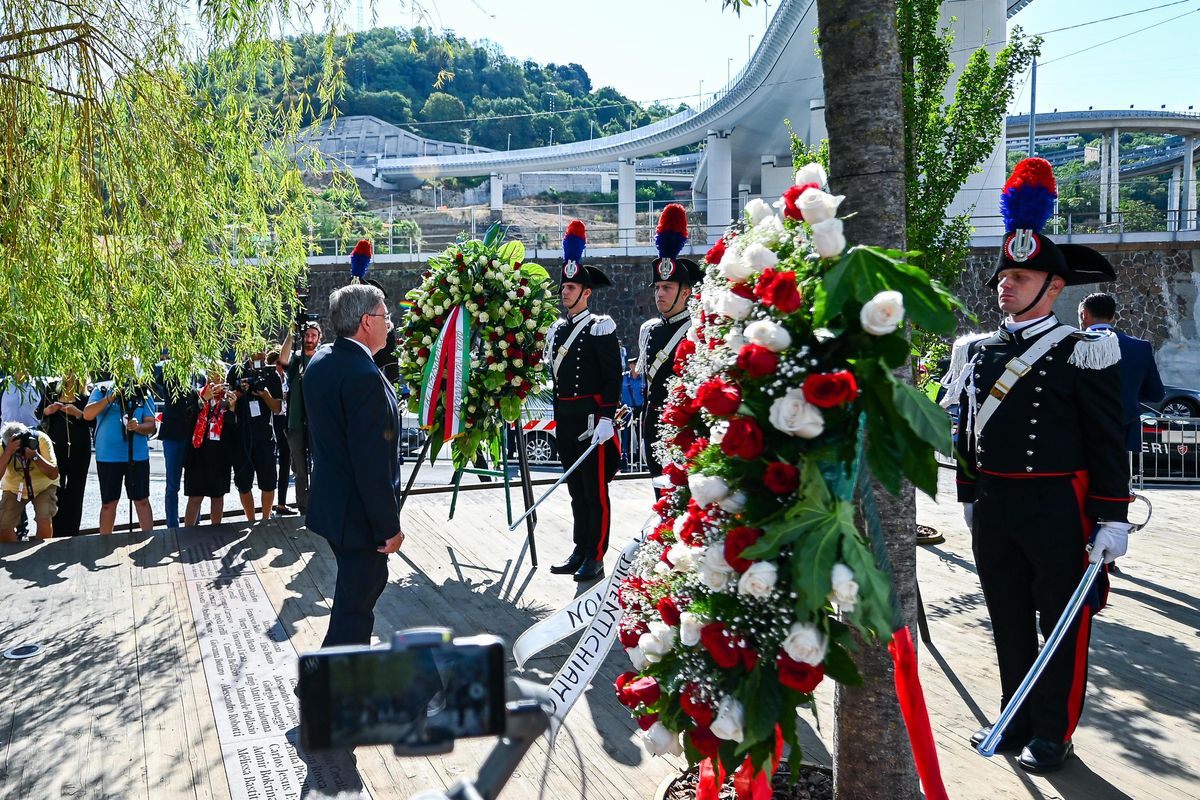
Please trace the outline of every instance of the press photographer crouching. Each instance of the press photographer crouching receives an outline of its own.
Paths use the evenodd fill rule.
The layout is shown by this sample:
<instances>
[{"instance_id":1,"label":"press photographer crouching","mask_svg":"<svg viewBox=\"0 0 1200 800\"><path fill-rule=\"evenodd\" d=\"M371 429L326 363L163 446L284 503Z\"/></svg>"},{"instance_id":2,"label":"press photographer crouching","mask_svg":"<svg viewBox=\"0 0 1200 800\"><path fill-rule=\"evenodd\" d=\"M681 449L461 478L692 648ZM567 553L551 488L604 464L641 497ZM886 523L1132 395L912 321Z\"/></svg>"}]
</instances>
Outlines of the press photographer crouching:
<instances>
[{"instance_id":1,"label":"press photographer crouching","mask_svg":"<svg viewBox=\"0 0 1200 800\"><path fill-rule=\"evenodd\" d=\"M295 478L296 506L300 514L306 514L308 506L309 463L308 430L303 399L303 377L308 364L321 342L322 329L315 315L308 314L301 303L294 328L304 331L300 347L295 346L293 330L289 332L281 347L278 363L285 368L287 384L286 440L290 449L291 471Z\"/></svg>"},{"instance_id":2,"label":"press photographer crouching","mask_svg":"<svg viewBox=\"0 0 1200 800\"><path fill-rule=\"evenodd\" d=\"M235 430L225 433L231 437L230 450L235 485L248 521L253 522L258 518L252 492L256 477L261 496L261 519L268 519L273 509L277 478L276 445L272 420L274 414L280 412L282 400L282 385L275 367L266 364L264 351L253 353L250 360L229 370L226 381L229 401L234 413Z\"/></svg>"},{"instance_id":3,"label":"press photographer crouching","mask_svg":"<svg viewBox=\"0 0 1200 800\"><path fill-rule=\"evenodd\" d=\"M0 430L0 441L4 448L0 456L0 470L4 474L0 486L0 541L17 542L16 528L21 519L23 508L32 499L38 539L47 539L53 535L52 520L57 511L57 493L59 474L52 441L46 434L31 429L19 422L8 422Z\"/></svg>"},{"instance_id":4,"label":"press photographer crouching","mask_svg":"<svg viewBox=\"0 0 1200 800\"><path fill-rule=\"evenodd\" d=\"M147 532L153 529L153 514L149 500L149 439L157 430L156 409L153 398L143 389L136 387L117 388L110 382L102 382L95 386L84 409L84 419L96 422L95 441L95 454L101 501L99 520L99 533L107 535L113 532L122 483L137 515L140 529Z\"/></svg>"}]
</instances>

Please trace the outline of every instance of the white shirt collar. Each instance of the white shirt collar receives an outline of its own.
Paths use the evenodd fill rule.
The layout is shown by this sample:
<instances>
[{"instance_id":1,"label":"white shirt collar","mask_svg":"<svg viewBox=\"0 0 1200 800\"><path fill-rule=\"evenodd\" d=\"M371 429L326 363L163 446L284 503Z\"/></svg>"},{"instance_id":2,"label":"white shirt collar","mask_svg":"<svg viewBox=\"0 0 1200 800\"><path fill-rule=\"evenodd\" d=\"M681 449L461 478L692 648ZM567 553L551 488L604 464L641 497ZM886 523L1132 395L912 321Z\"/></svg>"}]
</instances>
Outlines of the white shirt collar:
<instances>
[{"instance_id":1,"label":"white shirt collar","mask_svg":"<svg viewBox=\"0 0 1200 800\"><path fill-rule=\"evenodd\" d=\"M346 337L348 341L352 342L359 347L373 360L373 355L371 352L369 347L356 339L350 337Z\"/></svg>"}]
</instances>

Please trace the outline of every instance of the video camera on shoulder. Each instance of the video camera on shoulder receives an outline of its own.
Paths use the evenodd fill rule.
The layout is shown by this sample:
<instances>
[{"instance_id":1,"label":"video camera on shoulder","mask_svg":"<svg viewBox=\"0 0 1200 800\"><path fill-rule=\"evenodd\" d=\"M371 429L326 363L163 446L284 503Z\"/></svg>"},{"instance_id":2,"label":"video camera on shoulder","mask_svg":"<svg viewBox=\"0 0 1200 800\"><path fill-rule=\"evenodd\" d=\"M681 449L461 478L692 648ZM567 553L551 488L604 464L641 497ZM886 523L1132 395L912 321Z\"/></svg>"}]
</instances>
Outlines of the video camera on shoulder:
<instances>
[{"instance_id":1,"label":"video camera on shoulder","mask_svg":"<svg viewBox=\"0 0 1200 800\"><path fill-rule=\"evenodd\" d=\"M447 628L419 628L395 633L390 647L332 647L299 656L299 689L302 748L310 751L393 744L397 755L415 755L448 752L457 738L498 736L506 731L505 647L501 638L490 635L454 638Z\"/></svg>"},{"instance_id":2,"label":"video camera on shoulder","mask_svg":"<svg viewBox=\"0 0 1200 800\"><path fill-rule=\"evenodd\" d=\"M238 389L243 394L260 392L266 390L269 385L268 380L276 373L275 366L262 366L261 367L243 368L239 374Z\"/></svg>"},{"instance_id":3,"label":"video camera on shoulder","mask_svg":"<svg viewBox=\"0 0 1200 800\"><path fill-rule=\"evenodd\" d=\"M309 298L308 293L298 293L296 296L296 309L294 321L294 327L297 332L301 332L305 330L309 324L319 322L321 316L315 313L311 313L307 310Z\"/></svg>"}]
</instances>

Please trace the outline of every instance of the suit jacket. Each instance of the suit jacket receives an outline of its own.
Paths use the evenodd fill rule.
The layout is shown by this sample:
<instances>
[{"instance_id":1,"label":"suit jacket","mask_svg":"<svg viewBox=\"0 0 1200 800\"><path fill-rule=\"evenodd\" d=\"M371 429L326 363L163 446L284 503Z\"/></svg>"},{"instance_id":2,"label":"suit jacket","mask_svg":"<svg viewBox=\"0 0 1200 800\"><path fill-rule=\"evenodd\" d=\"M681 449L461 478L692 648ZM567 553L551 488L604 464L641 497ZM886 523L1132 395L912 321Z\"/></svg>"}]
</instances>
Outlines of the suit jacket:
<instances>
[{"instance_id":1,"label":"suit jacket","mask_svg":"<svg viewBox=\"0 0 1200 800\"><path fill-rule=\"evenodd\" d=\"M396 395L366 351L355 342L341 337L330 346L320 348L310 361L304 376L303 399L314 468L311 476L306 526L341 548L377 548L400 530L400 501L401 487L399 453L400 420Z\"/></svg>"},{"instance_id":2,"label":"suit jacket","mask_svg":"<svg viewBox=\"0 0 1200 800\"><path fill-rule=\"evenodd\" d=\"M1145 340L1112 329L1118 338L1121 354L1120 368L1121 384L1121 395L1127 447L1129 451L1136 452L1141 450L1140 425L1140 403L1157 403L1164 398L1165 392L1157 367L1151 344ZM1092 329L1100 329L1108 326L1092 326Z\"/></svg>"}]
</instances>

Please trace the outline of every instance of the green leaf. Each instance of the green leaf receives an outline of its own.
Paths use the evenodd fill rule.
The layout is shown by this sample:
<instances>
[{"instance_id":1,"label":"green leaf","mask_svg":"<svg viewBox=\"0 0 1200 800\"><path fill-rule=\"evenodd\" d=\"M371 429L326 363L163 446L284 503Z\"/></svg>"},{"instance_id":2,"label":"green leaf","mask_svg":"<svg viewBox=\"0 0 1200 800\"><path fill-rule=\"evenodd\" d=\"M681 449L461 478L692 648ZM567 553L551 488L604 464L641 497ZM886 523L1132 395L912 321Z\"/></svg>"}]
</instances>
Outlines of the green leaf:
<instances>
[{"instance_id":1,"label":"green leaf","mask_svg":"<svg viewBox=\"0 0 1200 800\"><path fill-rule=\"evenodd\" d=\"M831 640L824 664L827 677L848 686L863 686L863 679L852 657L841 645Z\"/></svg>"},{"instance_id":2,"label":"green leaf","mask_svg":"<svg viewBox=\"0 0 1200 800\"><path fill-rule=\"evenodd\" d=\"M550 276L546 269L538 264L531 262L524 262L520 269L521 274L529 279L531 283L535 284L550 281Z\"/></svg>"},{"instance_id":3,"label":"green leaf","mask_svg":"<svg viewBox=\"0 0 1200 800\"><path fill-rule=\"evenodd\" d=\"M792 567L792 588L798 594L797 605L811 611L823 607L832 588L831 571L837 560L839 548L845 526L849 525L853 530L853 507L847 503L837 502L832 512L827 512L813 524L795 549Z\"/></svg>"},{"instance_id":4,"label":"green leaf","mask_svg":"<svg viewBox=\"0 0 1200 800\"><path fill-rule=\"evenodd\" d=\"M522 402L520 398L514 395L509 395L502 398L500 402L500 406L502 417L508 422L515 422L520 418Z\"/></svg>"},{"instance_id":5,"label":"green leaf","mask_svg":"<svg viewBox=\"0 0 1200 800\"><path fill-rule=\"evenodd\" d=\"M743 704L744 710L744 739L737 749L739 754L749 750L753 745L770 739L773 744L774 730L780 714L782 704L780 685L773 674L769 674L767 669L759 667L746 678L736 695Z\"/></svg>"},{"instance_id":6,"label":"green leaf","mask_svg":"<svg viewBox=\"0 0 1200 800\"><path fill-rule=\"evenodd\" d=\"M483 242L484 248L492 248L503 238L504 232L501 222L494 222L487 230L484 235Z\"/></svg>"},{"instance_id":7,"label":"green leaf","mask_svg":"<svg viewBox=\"0 0 1200 800\"><path fill-rule=\"evenodd\" d=\"M823 279L823 295L814 306L814 324L818 326L827 324L842 312L847 302L852 298L864 304L882 291L893 290L903 294L906 316L916 325L928 331L947 335L954 332L957 322L954 311L963 308L961 302L919 268L901 261L884 251L874 247L856 246L847 251Z\"/></svg>"},{"instance_id":8,"label":"green leaf","mask_svg":"<svg viewBox=\"0 0 1200 800\"><path fill-rule=\"evenodd\" d=\"M953 451L950 416L944 410L915 388L895 378L889 371L893 389L892 398L897 412L907 422L909 427L920 440L944 455L951 455Z\"/></svg>"},{"instance_id":9,"label":"green leaf","mask_svg":"<svg viewBox=\"0 0 1200 800\"><path fill-rule=\"evenodd\" d=\"M510 265L516 262L524 260L525 254L525 248L523 244L520 240L515 239L504 243L499 249L497 253L498 259L503 263Z\"/></svg>"},{"instance_id":10,"label":"green leaf","mask_svg":"<svg viewBox=\"0 0 1200 800\"><path fill-rule=\"evenodd\" d=\"M891 604L891 587L889 579L877 565L873 554L863 541L858 532L854 531L842 540L842 556L844 563L853 571L855 581L859 587L859 601L851 616L879 638L887 639L891 632L892 609Z\"/></svg>"}]
</instances>

